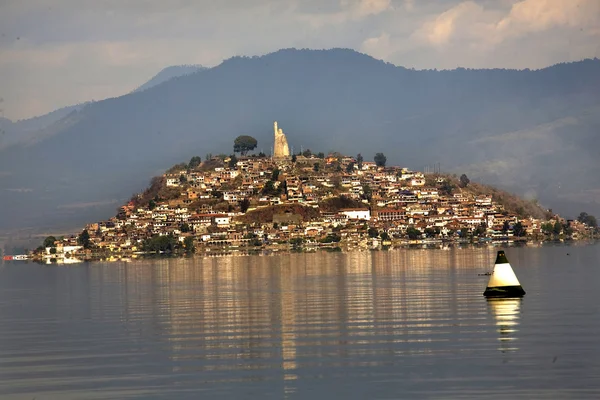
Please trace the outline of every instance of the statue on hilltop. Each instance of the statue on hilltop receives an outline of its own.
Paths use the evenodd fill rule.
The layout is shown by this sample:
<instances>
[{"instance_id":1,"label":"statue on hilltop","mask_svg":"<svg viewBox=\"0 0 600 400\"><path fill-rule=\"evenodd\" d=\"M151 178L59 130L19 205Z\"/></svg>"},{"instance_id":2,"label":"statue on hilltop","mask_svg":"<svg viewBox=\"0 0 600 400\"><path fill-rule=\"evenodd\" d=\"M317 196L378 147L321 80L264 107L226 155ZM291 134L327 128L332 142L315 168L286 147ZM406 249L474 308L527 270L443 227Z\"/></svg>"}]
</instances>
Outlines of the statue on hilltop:
<instances>
[{"instance_id":1,"label":"statue on hilltop","mask_svg":"<svg viewBox=\"0 0 600 400\"><path fill-rule=\"evenodd\" d=\"M288 143L285 135L282 129L278 128L278 124L276 120L274 123L274 158L285 158L290 156L290 152Z\"/></svg>"}]
</instances>

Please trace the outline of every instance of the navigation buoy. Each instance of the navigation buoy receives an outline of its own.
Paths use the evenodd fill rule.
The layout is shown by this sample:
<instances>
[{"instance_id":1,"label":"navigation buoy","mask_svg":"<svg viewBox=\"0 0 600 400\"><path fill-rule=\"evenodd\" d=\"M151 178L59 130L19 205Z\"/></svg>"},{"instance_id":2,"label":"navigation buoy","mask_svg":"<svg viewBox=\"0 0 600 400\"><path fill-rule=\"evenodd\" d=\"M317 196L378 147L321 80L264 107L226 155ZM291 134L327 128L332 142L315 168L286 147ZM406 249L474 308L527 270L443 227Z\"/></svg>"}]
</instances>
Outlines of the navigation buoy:
<instances>
[{"instance_id":1,"label":"navigation buoy","mask_svg":"<svg viewBox=\"0 0 600 400\"><path fill-rule=\"evenodd\" d=\"M488 298L493 297L521 297L525 295L525 293L512 268L504 252L505 251L498 251L493 272L483 295Z\"/></svg>"}]
</instances>

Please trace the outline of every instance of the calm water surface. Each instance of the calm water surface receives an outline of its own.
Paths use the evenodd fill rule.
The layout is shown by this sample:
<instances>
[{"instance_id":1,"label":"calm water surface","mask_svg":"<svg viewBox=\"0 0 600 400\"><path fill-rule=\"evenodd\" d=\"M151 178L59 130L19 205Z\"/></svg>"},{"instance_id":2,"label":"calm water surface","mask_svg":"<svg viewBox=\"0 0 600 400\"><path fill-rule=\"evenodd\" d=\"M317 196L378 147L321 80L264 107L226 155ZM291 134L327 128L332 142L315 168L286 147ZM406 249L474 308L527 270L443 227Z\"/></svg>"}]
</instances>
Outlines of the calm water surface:
<instances>
[{"instance_id":1,"label":"calm water surface","mask_svg":"<svg viewBox=\"0 0 600 400\"><path fill-rule=\"evenodd\" d=\"M522 300L487 301L481 296L489 277L478 275L492 270L497 248L452 248L444 250L404 250L346 253L325 253L160 260L54 266L18 263L0 264L0 397L8 399L66 399L307 398L314 399L483 398L600 399L600 245L509 248L505 251L527 294Z\"/></svg>"}]
</instances>

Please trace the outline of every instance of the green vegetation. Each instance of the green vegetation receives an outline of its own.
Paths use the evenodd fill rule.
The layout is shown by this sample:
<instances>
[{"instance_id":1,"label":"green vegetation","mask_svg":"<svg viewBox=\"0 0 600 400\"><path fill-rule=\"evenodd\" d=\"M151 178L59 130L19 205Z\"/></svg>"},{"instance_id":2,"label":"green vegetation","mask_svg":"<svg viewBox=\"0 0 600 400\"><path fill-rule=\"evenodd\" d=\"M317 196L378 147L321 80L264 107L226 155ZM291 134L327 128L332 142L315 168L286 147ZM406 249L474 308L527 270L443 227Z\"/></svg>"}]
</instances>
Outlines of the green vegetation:
<instances>
[{"instance_id":1,"label":"green vegetation","mask_svg":"<svg viewBox=\"0 0 600 400\"><path fill-rule=\"evenodd\" d=\"M78 244L82 246L83 246L84 249L88 249L92 247L92 244L90 240L90 236L87 230L84 229L80 234L78 237Z\"/></svg>"},{"instance_id":2,"label":"green vegetation","mask_svg":"<svg viewBox=\"0 0 600 400\"><path fill-rule=\"evenodd\" d=\"M192 231L192 230L189 224L185 223L183 223L180 227L180 231L183 233L187 233Z\"/></svg>"},{"instance_id":3,"label":"green vegetation","mask_svg":"<svg viewBox=\"0 0 600 400\"><path fill-rule=\"evenodd\" d=\"M467 187L469 185L470 181L466 174L462 174L460 177L460 187L463 188Z\"/></svg>"},{"instance_id":4,"label":"green vegetation","mask_svg":"<svg viewBox=\"0 0 600 400\"><path fill-rule=\"evenodd\" d=\"M415 240L421 238L422 233L419 230L412 226L409 226L406 231L406 233L409 239L411 240Z\"/></svg>"},{"instance_id":5,"label":"green vegetation","mask_svg":"<svg viewBox=\"0 0 600 400\"><path fill-rule=\"evenodd\" d=\"M356 159L357 165L359 170L362 170L363 166L363 164L364 160L362 155L360 154L362 153L358 153Z\"/></svg>"},{"instance_id":6,"label":"green vegetation","mask_svg":"<svg viewBox=\"0 0 600 400\"><path fill-rule=\"evenodd\" d=\"M56 239L54 236L49 236L45 238L42 245L44 248L49 247L55 247L55 243Z\"/></svg>"},{"instance_id":7,"label":"green vegetation","mask_svg":"<svg viewBox=\"0 0 600 400\"><path fill-rule=\"evenodd\" d=\"M585 212L581 212L579 216L577 218L578 221L587 225L593 228L597 228L598 226L597 220L596 220L595 216L589 214Z\"/></svg>"},{"instance_id":8,"label":"green vegetation","mask_svg":"<svg viewBox=\"0 0 600 400\"><path fill-rule=\"evenodd\" d=\"M379 236L379 232L376 228L372 227L371 227L369 228L368 228L367 232L370 238L375 238Z\"/></svg>"},{"instance_id":9,"label":"green vegetation","mask_svg":"<svg viewBox=\"0 0 600 400\"><path fill-rule=\"evenodd\" d=\"M183 243L184 245L184 249L186 254L192 254L196 251L194 243L194 238L190 236L189 236L185 238Z\"/></svg>"},{"instance_id":10,"label":"green vegetation","mask_svg":"<svg viewBox=\"0 0 600 400\"><path fill-rule=\"evenodd\" d=\"M240 211L245 214L250 206L250 201L248 198L244 198L239 204L240 206Z\"/></svg>"},{"instance_id":11,"label":"green vegetation","mask_svg":"<svg viewBox=\"0 0 600 400\"><path fill-rule=\"evenodd\" d=\"M191 158L188 164L188 168L190 169L194 169L200 165L201 163L201 157L199 156L195 156Z\"/></svg>"},{"instance_id":12,"label":"green vegetation","mask_svg":"<svg viewBox=\"0 0 600 400\"><path fill-rule=\"evenodd\" d=\"M242 135L237 137L234 141L234 152L240 153L243 156L247 154L249 150L250 151L257 147L257 141L254 137L246 135Z\"/></svg>"},{"instance_id":13,"label":"green vegetation","mask_svg":"<svg viewBox=\"0 0 600 400\"><path fill-rule=\"evenodd\" d=\"M519 220L513 227L513 232L514 236L518 237L522 237L525 236L526 232L521 222Z\"/></svg>"},{"instance_id":14,"label":"green vegetation","mask_svg":"<svg viewBox=\"0 0 600 400\"><path fill-rule=\"evenodd\" d=\"M382 153L376 153L375 158L374 156L374 161L378 167L385 167L387 160L386 156Z\"/></svg>"},{"instance_id":15,"label":"green vegetation","mask_svg":"<svg viewBox=\"0 0 600 400\"><path fill-rule=\"evenodd\" d=\"M324 243L326 244L333 243L337 243L341 241L341 236L335 233L330 233L324 238L320 240L320 243Z\"/></svg>"},{"instance_id":16,"label":"green vegetation","mask_svg":"<svg viewBox=\"0 0 600 400\"><path fill-rule=\"evenodd\" d=\"M177 240L173 235L153 235L152 237L145 240L142 244L142 250L148 252L154 252L159 253L163 252L168 253L173 253L176 248Z\"/></svg>"}]
</instances>

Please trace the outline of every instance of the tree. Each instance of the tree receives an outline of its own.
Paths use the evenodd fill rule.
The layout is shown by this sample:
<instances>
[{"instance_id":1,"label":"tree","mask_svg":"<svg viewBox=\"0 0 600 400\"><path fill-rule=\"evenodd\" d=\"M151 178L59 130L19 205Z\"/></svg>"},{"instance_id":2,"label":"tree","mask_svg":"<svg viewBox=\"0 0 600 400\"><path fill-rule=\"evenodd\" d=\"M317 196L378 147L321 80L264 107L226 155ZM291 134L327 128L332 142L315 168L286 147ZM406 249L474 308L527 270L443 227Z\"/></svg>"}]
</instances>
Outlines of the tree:
<instances>
[{"instance_id":1,"label":"tree","mask_svg":"<svg viewBox=\"0 0 600 400\"><path fill-rule=\"evenodd\" d=\"M437 236L435 235L439 235L440 231L439 228L426 228L424 232L428 238L431 238Z\"/></svg>"},{"instance_id":2,"label":"tree","mask_svg":"<svg viewBox=\"0 0 600 400\"><path fill-rule=\"evenodd\" d=\"M84 229L78 237L78 244L82 246L83 246L84 249L87 249L91 247L91 243L90 238L88 231Z\"/></svg>"},{"instance_id":3,"label":"tree","mask_svg":"<svg viewBox=\"0 0 600 400\"><path fill-rule=\"evenodd\" d=\"M234 169L236 166L238 161L236 156L234 154L230 156L230 159L228 164L229 168Z\"/></svg>"},{"instance_id":4,"label":"tree","mask_svg":"<svg viewBox=\"0 0 600 400\"><path fill-rule=\"evenodd\" d=\"M381 233L380 237L382 241L389 241L391 239L388 233L384 231L384 232Z\"/></svg>"},{"instance_id":5,"label":"tree","mask_svg":"<svg viewBox=\"0 0 600 400\"><path fill-rule=\"evenodd\" d=\"M363 193L362 197L369 202L371 202L372 198L372 190L370 186L366 183L363 183L362 185L363 191Z\"/></svg>"},{"instance_id":6,"label":"tree","mask_svg":"<svg viewBox=\"0 0 600 400\"><path fill-rule=\"evenodd\" d=\"M244 198L239 204L240 204L240 211L245 214L250 206L250 201L248 198Z\"/></svg>"},{"instance_id":7,"label":"tree","mask_svg":"<svg viewBox=\"0 0 600 400\"><path fill-rule=\"evenodd\" d=\"M356 165L353 162L349 163L346 167L346 172L348 173L352 173L354 169L354 165Z\"/></svg>"},{"instance_id":8,"label":"tree","mask_svg":"<svg viewBox=\"0 0 600 400\"><path fill-rule=\"evenodd\" d=\"M359 171L360 170L362 170L363 164L363 160L364 162L363 156L359 153L356 158L357 163Z\"/></svg>"},{"instance_id":9,"label":"tree","mask_svg":"<svg viewBox=\"0 0 600 400\"><path fill-rule=\"evenodd\" d=\"M274 181L278 181L279 176L280 172L281 171L277 168L276 168L272 171L272 175L271 180Z\"/></svg>"},{"instance_id":10,"label":"tree","mask_svg":"<svg viewBox=\"0 0 600 400\"><path fill-rule=\"evenodd\" d=\"M297 159L297 155L295 154L293 154L291 159L292 163L296 163Z\"/></svg>"},{"instance_id":11,"label":"tree","mask_svg":"<svg viewBox=\"0 0 600 400\"><path fill-rule=\"evenodd\" d=\"M185 251L187 254L191 254L195 252L194 238L191 236L189 236L184 239L184 247Z\"/></svg>"},{"instance_id":12,"label":"tree","mask_svg":"<svg viewBox=\"0 0 600 400\"><path fill-rule=\"evenodd\" d=\"M201 163L201 157L199 156L195 156L191 158L189 164L188 162L188 167L189 169L193 169L200 165Z\"/></svg>"},{"instance_id":13,"label":"tree","mask_svg":"<svg viewBox=\"0 0 600 400\"><path fill-rule=\"evenodd\" d=\"M460 176L460 186L464 188L465 187L467 187L470 182L470 180L465 173Z\"/></svg>"},{"instance_id":14,"label":"tree","mask_svg":"<svg viewBox=\"0 0 600 400\"><path fill-rule=\"evenodd\" d=\"M452 194L454 187L451 183L446 180L444 180L444 182L440 185L439 190L440 194L447 196L453 195Z\"/></svg>"},{"instance_id":15,"label":"tree","mask_svg":"<svg viewBox=\"0 0 600 400\"><path fill-rule=\"evenodd\" d=\"M246 135L242 135L237 137L234 141L234 152L238 152L243 156L247 154L251 150L255 149L257 146L257 140L250 136Z\"/></svg>"},{"instance_id":16,"label":"tree","mask_svg":"<svg viewBox=\"0 0 600 400\"><path fill-rule=\"evenodd\" d=\"M56 239L54 236L49 236L44 239L43 246L44 248L49 247L55 247L54 241L55 243Z\"/></svg>"},{"instance_id":17,"label":"tree","mask_svg":"<svg viewBox=\"0 0 600 400\"><path fill-rule=\"evenodd\" d=\"M182 184L182 185L186 183L187 183L187 179L186 179L185 175L181 174L179 178L180 184Z\"/></svg>"},{"instance_id":18,"label":"tree","mask_svg":"<svg viewBox=\"0 0 600 400\"><path fill-rule=\"evenodd\" d=\"M550 222L546 222L548 223L543 223L541 226L542 231L546 234L549 234L553 232L553 224Z\"/></svg>"},{"instance_id":19,"label":"tree","mask_svg":"<svg viewBox=\"0 0 600 400\"><path fill-rule=\"evenodd\" d=\"M325 158L325 154L323 152L319 152L317 155L318 158L323 159Z\"/></svg>"},{"instance_id":20,"label":"tree","mask_svg":"<svg viewBox=\"0 0 600 400\"><path fill-rule=\"evenodd\" d=\"M374 160L375 162L378 167L385 167L387 159L385 155L382 153L376 153Z\"/></svg>"},{"instance_id":21,"label":"tree","mask_svg":"<svg viewBox=\"0 0 600 400\"><path fill-rule=\"evenodd\" d=\"M421 237L421 232L417 229L412 226L409 226L406 231L407 234L410 240L415 240Z\"/></svg>"},{"instance_id":22,"label":"tree","mask_svg":"<svg viewBox=\"0 0 600 400\"><path fill-rule=\"evenodd\" d=\"M562 231L563 225L558 221L557 220L553 226L552 231L555 235L559 235Z\"/></svg>"},{"instance_id":23,"label":"tree","mask_svg":"<svg viewBox=\"0 0 600 400\"><path fill-rule=\"evenodd\" d=\"M598 227L598 224L595 216L587 214L586 212L581 212L577 219L578 221L587 225L594 228Z\"/></svg>"},{"instance_id":24,"label":"tree","mask_svg":"<svg viewBox=\"0 0 600 400\"><path fill-rule=\"evenodd\" d=\"M373 227L370 227L367 232L370 238L375 238L379 236L379 233L377 229Z\"/></svg>"},{"instance_id":25,"label":"tree","mask_svg":"<svg viewBox=\"0 0 600 400\"><path fill-rule=\"evenodd\" d=\"M308 158L312 156L312 153L310 149L308 149L306 150L301 154L305 157Z\"/></svg>"},{"instance_id":26,"label":"tree","mask_svg":"<svg viewBox=\"0 0 600 400\"><path fill-rule=\"evenodd\" d=\"M155 235L145 240L142 245L142 249L145 251L158 253L161 252L171 252L175 249L176 241L175 237L170 234L168 235Z\"/></svg>"},{"instance_id":27,"label":"tree","mask_svg":"<svg viewBox=\"0 0 600 400\"><path fill-rule=\"evenodd\" d=\"M318 172L320 168L320 164L317 162L318 163L314 163L313 166L313 170L314 172Z\"/></svg>"},{"instance_id":28,"label":"tree","mask_svg":"<svg viewBox=\"0 0 600 400\"><path fill-rule=\"evenodd\" d=\"M185 223L184 223L180 226L180 230L182 233L186 233L191 231L192 230L189 224Z\"/></svg>"},{"instance_id":29,"label":"tree","mask_svg":"<svg viewBox=\"0 0 600 400\"><path fill-rule=\"evenodd\" d=\"M510 227L509 223L510 222L506 221L503 223L502 232L505 234L509 231Z\"/></svg>"},{"instance_id":30,"label":"tree","mask_svg":"<svg viewBox=\"0 0 600 400\"><path fill-rule=\"evenodd\" d=\"M474 234L476 236L483 236L486 234L487 228L486 224L485 223L482 223L475 229Z\"/></svg>"},{"instance_id":31,"label":"tree","mask_svg":"<svg viewBox=\"0 0 600 400\"><path fill-rule=\"evenodd\" d=\"M519 220L513 227L513 232L514 236L518 237L522 237L525 236L526 232L521 222Z\"/></svg>"},{"instance_id":32,"label":"tree","mask_svg":"<svg viewBox=\"0 0 600 400\"><path fill-rule=\"evenodd\" d=\"M262 195L273 196L279 194L278 190L275 186L273 181L269 180L265 184L261 191Z\"/></svg>"}]
</instances>

